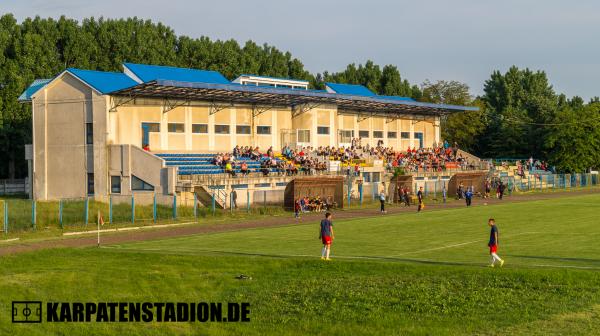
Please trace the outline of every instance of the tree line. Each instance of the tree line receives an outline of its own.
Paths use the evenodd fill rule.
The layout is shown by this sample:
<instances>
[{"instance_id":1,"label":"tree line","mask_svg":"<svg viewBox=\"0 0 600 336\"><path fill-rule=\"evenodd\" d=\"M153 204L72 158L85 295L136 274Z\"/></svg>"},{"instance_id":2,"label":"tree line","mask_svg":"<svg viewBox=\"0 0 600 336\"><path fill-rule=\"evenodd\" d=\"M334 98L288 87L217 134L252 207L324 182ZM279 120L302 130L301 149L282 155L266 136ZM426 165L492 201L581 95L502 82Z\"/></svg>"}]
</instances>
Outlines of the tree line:
<instances>
[{"instance_id":1,"label":"tree line","mask_svg":"<svg viewBox=\"0 0 600 336\"><path fill-rule=\"evenodd\" d=\"M172 29L162 24L136 18L119 19L87 18L80 22L64 17L58 19L34 17L25 19L19 24L12 14L0 16L0 178L24 177L27 171L24 155L24 145L31 142L31 110L29 105L17 103L17 97L35 78L51 78L68 67L109 71L121 71L122 62L168 65L219 71L230 80L243 73L309 80L311 88L322 89L327 81L364 85L377 94L407 96L419 101L480 106L480 111L454 114L443 120L444 138L478 155L489 157L529 157L547 159L561 169L567 171L577 171L599 165L598 108L598 98L586 104L578 97L569 99L554 92L544 73L512 68L505 74L494 72L486 83L482 97L472 97L466 84L453 81L424 82L420 85L411 84L394 65L380 66L371 61L358 65L350 64L341 72L310 74L298 58L267 44L259 45L252 41L241 44L234 40L213 40L204 36L197 38L176 35ZM589 118L590 123L571 123L585 118Z\"/></svg>"}]
</instances>

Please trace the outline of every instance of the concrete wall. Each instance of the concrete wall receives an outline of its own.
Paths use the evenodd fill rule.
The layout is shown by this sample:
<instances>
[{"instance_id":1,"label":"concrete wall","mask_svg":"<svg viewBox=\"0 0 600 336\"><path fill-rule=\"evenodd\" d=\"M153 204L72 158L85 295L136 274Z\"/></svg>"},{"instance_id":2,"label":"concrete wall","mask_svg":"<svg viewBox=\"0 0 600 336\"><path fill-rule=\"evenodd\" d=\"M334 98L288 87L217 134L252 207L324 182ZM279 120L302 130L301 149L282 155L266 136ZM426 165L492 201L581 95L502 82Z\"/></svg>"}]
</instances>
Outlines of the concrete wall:
<instances>
[{"instance_id":1,"label":"concrete wall","mask_svg":"<svg viewBox=\"0 0 600 336\"><path fill-rule=\"evenodd\" d=\"M154 191L135 191L135 193L140 193L169 195L173 195L175 191L176 181L176 167L166 167L162 159L133 145L109 145L109 159L108 170L109 176L121 176L121 193L118 195L130 195L134 192L131 186L132 175L154 186Z\"/></svg>"},{"instance_id":2,"label":"concrete wall","mask_svg":"<svg viewBox=\"0 0 600 336\"><path fill-rule=\"evenodd\" d=\"M38 92L33 100L33 108L34 186L34 198L42 200L61 198L78 198L87 196L87 172L93 172L93 146L86 146L86 122L93 122L93 113L94 99L99 98L93 94L92 89L70 75L66 74Z\"/></svg>"}]
</instances>

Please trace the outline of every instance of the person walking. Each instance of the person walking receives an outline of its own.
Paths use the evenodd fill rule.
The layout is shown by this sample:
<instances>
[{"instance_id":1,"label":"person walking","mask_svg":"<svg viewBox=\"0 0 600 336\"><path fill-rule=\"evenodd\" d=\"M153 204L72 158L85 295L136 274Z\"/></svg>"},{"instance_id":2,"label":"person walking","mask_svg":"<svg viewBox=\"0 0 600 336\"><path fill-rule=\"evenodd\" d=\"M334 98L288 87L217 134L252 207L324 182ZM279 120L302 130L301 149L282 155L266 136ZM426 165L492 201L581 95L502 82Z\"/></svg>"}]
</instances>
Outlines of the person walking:
<instances>
[{"instance_id":1,"label":"person walking","mask_svg":"<svg viewBox=\"0 0 600 336\"><path fill-rule=\"evenodd\" d=\"M384 192L385 191L381 191L379 195L380 205L380 211L381 213L385 213L385 206L386 196Z\"/></svg>"},{"instance_id":2,"label":"person walking","mask_svg":"<svg viewBox=\"0 0 600 336\"><path fill-rule=\"evenodd\" d=\"M423 197L423 186L419 187L419 191L417 192L418 204L418 212L419 212L424 208Z\"/></svg>"}]
</instances>

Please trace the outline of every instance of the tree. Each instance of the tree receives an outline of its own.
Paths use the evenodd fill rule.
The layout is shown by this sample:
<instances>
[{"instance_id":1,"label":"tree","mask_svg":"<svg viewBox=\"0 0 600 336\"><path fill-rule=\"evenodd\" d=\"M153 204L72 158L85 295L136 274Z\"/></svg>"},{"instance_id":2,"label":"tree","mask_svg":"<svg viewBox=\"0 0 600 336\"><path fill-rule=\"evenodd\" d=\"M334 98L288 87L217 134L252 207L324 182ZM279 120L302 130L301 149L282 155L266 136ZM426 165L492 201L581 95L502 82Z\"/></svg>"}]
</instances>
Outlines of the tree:
<instances>
[{"instance_id":1,"label":"tree","mask_svg":"<svg viewBox=\"0 0 600 336\"><path fill-rule=\"evenodd\" d=\"M547 129L539 126L547 123L554 118L558 104L558 99L544 72L540 71L534 72L528 69L521 70L513 66L504 75L497 71L493 72L490 79L485 82L482 99L485 103L489 122L482 141L482 153L489 157L528 157L543 158L547 155L544 143Z\"/></svg>"},{"instance_id":2,"label":"tree","mask_svg":"<svg viewBox=\"0 0 600 336\"><path fill-rule=\"evenodd\" d=\"M545 140L545 145L549 154L548 158L550 163L556 166L557 170L568 173L582 172L590 168L596 168L600 167L600 103L593 103L586 105L578 105L574 106L566 105L556 114L548 131L548 136Z\"/></svg>"},{"instance_id":3,"label":"tree","mask_svg":"<svg viewBox=\"0 0 600 336\"><path fill-rule=\"evenodd\" d=\"M479 107L479 111L469 111L453 113L449 115L442 117L441 124L442 138L452 143L457 142L462 149L471 152L477 152L478 146L478 138L486 128L485 105L481 100L473 100L470 94L468 85L457 81L447 81L441 80L434 83L427 80L421 86L422 96L419 101L441 104L462 105L460 106L473 105Z\"/></svg>"}]
</instances>

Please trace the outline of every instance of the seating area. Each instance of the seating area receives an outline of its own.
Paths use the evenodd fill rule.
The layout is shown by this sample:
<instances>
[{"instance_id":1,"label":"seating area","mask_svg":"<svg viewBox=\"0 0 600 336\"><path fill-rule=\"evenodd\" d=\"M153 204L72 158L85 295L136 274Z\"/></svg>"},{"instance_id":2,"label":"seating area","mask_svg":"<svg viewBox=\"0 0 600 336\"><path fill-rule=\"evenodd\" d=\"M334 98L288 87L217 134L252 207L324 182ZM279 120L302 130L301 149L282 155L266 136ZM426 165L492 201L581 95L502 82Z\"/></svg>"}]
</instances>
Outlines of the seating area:
<instances>
[{"instance_id":1,"label":"seating area","mask_svg":"<svg viewBox=\"0 0 600 336\"><path fill-rule=\"evenodd\" d=\"M220 166L213 164L213 159L216 154L206 153L155 153L155 155L165 160L167 166L178 166L178 175L203 175L220 174L225 173L224 169ZM256 172L261 172L261 165L260 161L253 160L247 157L239 157L235 160L236 164L234 170L236 174L240 174L240 165L243 161L248 165L248 169L251 173ZM276 172L276 169L271 169L271 172Z\"/></svg>"}]
</instances>

